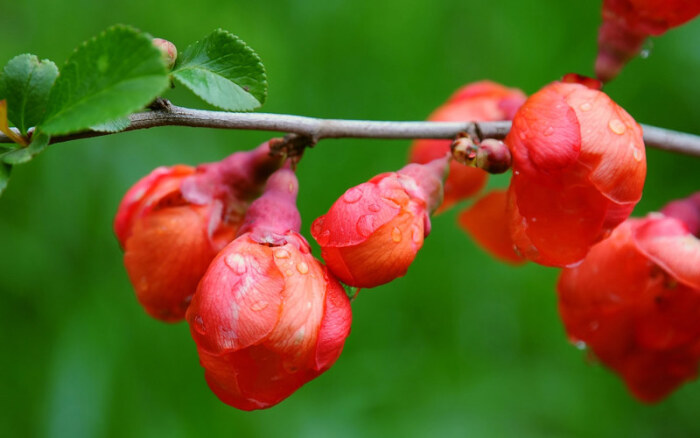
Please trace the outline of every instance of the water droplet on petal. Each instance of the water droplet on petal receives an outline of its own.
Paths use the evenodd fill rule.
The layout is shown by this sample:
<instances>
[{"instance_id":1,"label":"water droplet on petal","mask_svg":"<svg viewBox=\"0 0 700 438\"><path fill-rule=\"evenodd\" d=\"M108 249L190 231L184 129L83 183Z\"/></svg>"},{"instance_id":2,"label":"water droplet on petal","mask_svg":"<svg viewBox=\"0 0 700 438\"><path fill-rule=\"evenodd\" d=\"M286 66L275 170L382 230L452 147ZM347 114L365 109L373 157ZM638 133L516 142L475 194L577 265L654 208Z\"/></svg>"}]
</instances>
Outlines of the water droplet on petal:
<instances>
[{"instance_id":1,"label":"water droplet on petal","mask_svg":"<svg viewBox=\"0 0 700 438\"><path fill-rule=\"evenodd\" d=\"M373 203L368 206L368 209L373 212L377 212L380 211L380 207L378 204L374 203Z\"/></svg>"},{"instance_id":2,"label":"water droplet on petal","mask_svg":"<svg viewBox=\"0 0 700 438\"><path fill-rule=\"evenodd\" d=\"M575 347L580 350L585 350L587 347L586 343L583 341L577 341L573 343Z\"/></svg>"},{"instance_id":3,"label":"water droplet on petal","mask_svg":"<svg viewBox=\"0 0 700 438\"><path fill-rule=\"evenodd\" d=\"M294 272L290 269L289 269L285 271L285 275L288 277L290 277L294 275Z\"/></svg>"},{"instance_id":4,"label":"water droplet on petal","mask_svg":"<svg viewBox=\"0 0 700 438\"><path fill-rule=\"evenodd\" d=\"M422 241L423 237L423 233L418 226L414 226L412 230L412 239L414 243L419 243Z\"/></svg>"},{"instance_id":5,"label":"water droplet on petal","mask_svg":"<svg viewBox=\"0 0 700 438\"><path fill-rule=\"evenodd\" d=\"M194 327L196 331L203 335L206 333L206 328L203 321L202 317L199 315L197 315L194 320Z\"/></svg>"},{"instance_id":6,"label":"water droplet on petal","mask_svg":"<svg viewBox=\"0 0 700 438\"><path fill-rule=\"evenodd\" d=\"M650 56L654 46L654 42L651 38L647 38L644 43L643 46L642 50L640 52L640 57L644 59L648 58Z\"/></svg>"},{"instance_id":7,"label":"water droplet on petal","mask_svg":"<svg viewBox=\"0 0 700 438\"><path fill-rule=\"evenodd\" d=\"M325 230L320 233L320 234L316 235L316 239L319 245L324 246L329 243L330 237L330 230Z\"/></svg>"},{"instance_id":8,"label":"water droplet on petal","mask_svg":"<svg viewBox=\"0 0 700 438\"><path fill-rule=\"evenodd\" d=\"M274 252L274 256L279 259L285 259L290 257L290 253L287 250L283 249L279 249Z\"/></svg>"},{"instance_id":9,"label":"water droplet on petal","mask_svg":"<svg viewBox=\"0 0 700 438\"><path fill-rule=\"evenodd\" d=\"M401 241L402 237L401 231L398 227L394 227L391 234L392 240L397 243Z\"/></svg>"},{"instance_id":10,"label":"water droplet on petal","mask_svg":"<svg viewBox=\"0 0 700 438\"><path fill-rule=\"evenodd\" d=\"M364 237L370 236L375 230L374 226L375 218L373 215L362 215L359 219L356 226L358 233Z\"/></svg>"},{"instance_id":11,"label":"water droplet on petal","mask_svg":"<svg viewBox=\"0 0 700 438\"><path fill-rule=\"evenodd\" d=\"M554 128L550 126L546 128L543 133L546 136L551 136L554 132Z\"/></svg>"},{"instance_id":12,"label":"water droplet on petal","mask_svg":"<svg viewBox=\"0 0 700 438\"><path fill-rule=\"evenodd\" d=\"M298 272L302 274L304 274L308 273L309 269L308 265L304 262L299 262L296 267Z\"/></svg>"},{"instance_id":13,"label":"water droplet on petal","mask_svg":"<svg viewBox=\"0 0 700 438\"><path fill-rule=\"evenodd\" d=\"M323 230L323 225L325 221L325 217L322 216L315 220L312 224L311 231L313 235L317 235L320 234Z\"/></svg>"},{"instance_id":14,"label":"water droplet on petal","mask_svg":"<svg viewBox=\"0 0 700 438\"><path fill-rule=\"evenodd\" d=\"M247 268L246 265L246 261L244 257L237 253L235 253L230 255L225 258L225 262L236 274L241 275L245 273Z\"/></svg>"},{"instance_id":15,"label":"water droplet on petal","mask_svg":"<svg viewBox=\"0 0 700 438\"><path fill-rule=\"evenodd\" d=\"M268 302L263 300L260 300L251 305L251 310L256 311L256 312L264 310L268 305Z\"/></svg>"},{"instance_id":16,"label":"water droplet on petal","mask_svg":"<svg viewBox=\"0 0 700 438\"><path fill-rule=\"evenodd\" d=\"M585 112L590 110L592 107L590 103L587 102L580 105L580 109Z\"/></svg>"},{"instance_id":17,"label":"water droplet on petal","mask_svg":"<svg viewBox=\"0 0 700 438\"><path fill-rule=\"evenodd\" d=\"M642 161L643 155L640 149L636 148L635 148L633 152L633 157L637 162L641 162Z\"/></svg>"},{"instance_id":18,"label":"water droplet on petal","mask_svg":"<svg viewBox=\"0 0 700 438\"><path fill-rule=\"evenodd\" d=\"M527 133L525 131L521 131L523 132L520 132L519 136L521 140L525 140L527 137Z\"/></svg>"},{"instance_id":19,"label":"water droplet on petal","mask_svg":"<svg viewBox=\"0 0 700 438\"><path fill-rule=\"evenodd\" d=\"M626 127L624 123L618 119L614 119L610 120L609 125L610 130L616 134L621 135L625 133L626 129Z\"/></svg>"},{"instance_id":20,"label":"water droplet on petal","mask_svg":"<svg viewBox=\"0 0 700 438\"><path fill-rule=\"evenodd\" d=\"M348 203L354 203L360 200L362 196L362 190L356 187L354 187L347 190L342 197L343 200Z\"/></svg>"}]
</instances>

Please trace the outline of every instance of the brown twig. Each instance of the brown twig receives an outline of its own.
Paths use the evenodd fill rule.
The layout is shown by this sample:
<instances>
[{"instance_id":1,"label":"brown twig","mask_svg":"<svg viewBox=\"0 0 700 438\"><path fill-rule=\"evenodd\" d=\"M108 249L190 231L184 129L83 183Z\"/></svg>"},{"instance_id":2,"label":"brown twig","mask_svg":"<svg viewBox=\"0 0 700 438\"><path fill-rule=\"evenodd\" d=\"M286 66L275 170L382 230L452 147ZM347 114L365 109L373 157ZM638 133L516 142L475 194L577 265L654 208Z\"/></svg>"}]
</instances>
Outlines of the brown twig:
<instances>
[{"instance_id":1,"label":"brown twig","mask_svg":"<svg viewBox=\"0 0 700 438\"><path fill-rule=\"evenodd\" d=\"M456 137L458 133L465 132L477 139L491 138L502 139L507 135L511 125L509 121L483 122L371 121L355 120L325 119L291 115L262 113L236 113L190 109L171 105L158 105L158 109L133 114L129 117L131 122L125 132L162 126L183 126L222 129L274 131L297 134L317 141L330 138L418 139L451 139ZM700 157L700 136L650 126L642 125L644 132L645 146ZM52 137L51 143L58 143L73 140L115 134L106 132L86 131L79 133ZM0 143L10 143L11 139L0 133Z\"/></svg>"}]
</instances>

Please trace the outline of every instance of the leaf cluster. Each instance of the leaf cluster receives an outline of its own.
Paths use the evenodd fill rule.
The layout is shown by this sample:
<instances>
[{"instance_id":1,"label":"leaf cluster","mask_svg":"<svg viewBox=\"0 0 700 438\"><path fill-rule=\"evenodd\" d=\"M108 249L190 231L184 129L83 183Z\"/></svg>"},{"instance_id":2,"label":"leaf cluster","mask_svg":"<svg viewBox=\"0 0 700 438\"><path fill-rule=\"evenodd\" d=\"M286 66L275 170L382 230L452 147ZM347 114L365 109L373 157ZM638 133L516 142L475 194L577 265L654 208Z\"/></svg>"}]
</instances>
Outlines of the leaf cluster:
<instances>
[{"instance_id":1,"label":"leaf cluster","mask_svg":"<svg viewBox=\"0 0 700 438\"><path fill-rule=\"evenodd\" d=\"M154 46L150 35L128 26L116 25L77 47L60 71L54 62L40 59L33 54L21 54L11 59L0 72L0 130L13 140L14 144L0 145L0 195L6 187L13 166L30 161L50 144L52 136L72 134L88 130L115 132L129 129L129 115L146 107L171 86L181 84L209 104L228 111L249 111L259 108L265 101L267 94L267 81L264 67L258 55L238 37L226 31L218 29L186 49L170 72L160 51Z\"/></svg>"}]
</instances>

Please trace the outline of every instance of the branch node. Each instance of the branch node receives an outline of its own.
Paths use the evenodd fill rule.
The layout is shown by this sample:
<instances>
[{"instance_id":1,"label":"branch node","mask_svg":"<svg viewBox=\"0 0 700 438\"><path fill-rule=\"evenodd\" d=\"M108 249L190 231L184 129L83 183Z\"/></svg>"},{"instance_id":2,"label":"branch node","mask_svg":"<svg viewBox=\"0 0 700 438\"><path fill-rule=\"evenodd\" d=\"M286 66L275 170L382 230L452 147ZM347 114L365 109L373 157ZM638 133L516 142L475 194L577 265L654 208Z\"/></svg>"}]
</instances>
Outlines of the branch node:
<instances>
[{"instance_id":1,"label":"branch node","mask_svg":"<svg viewBox=\"0 0 700 438\"><path fill-rule=\"evenodd\" d=\"M169 100L161 97L157 97L146 107L153 111L159 111L168 113L172 112L173 106Z\"/></svg>"},{"instance_id":2,"label":"branch node","mask_svg":"<svg viewBox=\"0 0 700 438\"><path fill-rule=\"evenodd\" d=\"M302 134L290 133L281 138L274 138L269 141L270 153L273 155L282 155L289 159L293 170L301 159L306 148L315 146L318 140L315 136L311 136Z\"/></svg>"}]
</instances>

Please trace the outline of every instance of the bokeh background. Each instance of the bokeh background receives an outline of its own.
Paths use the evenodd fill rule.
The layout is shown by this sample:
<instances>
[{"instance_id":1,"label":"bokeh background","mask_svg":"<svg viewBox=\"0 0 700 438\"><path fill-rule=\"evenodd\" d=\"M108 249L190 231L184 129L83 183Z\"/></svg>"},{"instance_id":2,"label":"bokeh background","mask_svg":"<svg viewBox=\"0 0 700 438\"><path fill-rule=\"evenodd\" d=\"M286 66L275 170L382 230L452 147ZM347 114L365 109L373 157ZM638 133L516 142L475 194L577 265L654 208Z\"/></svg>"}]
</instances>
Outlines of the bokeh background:
<instances>
[{"instance_id":1,"label":"bokeh background","mask_svg":"<svg viewBox=\"0 0 700 438\"><path fill-rule=\"evenodd\" d=\"M119 200L129 186L156 166L219 160L233 151L252 148L271 134L172 127L71 142L51 147L33 162L16 168L0 207L0 435L61 437L144 436L336 437L411 436L691 436L700 434L700 383L690 383L660 404L646 407L630 397L620 380L568 343L557 314L554 287L558 271L537 266L513 268L495 262L472 243L455 224L457 209L433 219L433 232L405 278L363 294L353 303L354 325L341 357L332 369L281 404L267 411L244 413L222 404L208 389L186 324L167 325L148 318L133 296L111 226ZM234 32L256 49L267 67L271 90L264 111L325 117L396 120L422 120L458 86L485 77L531 92L568 72L592 74L600 2L441 0L276 0L188 1L0 0L0 64L21 53L30 52L62 64L76 45L114 23L127 23L174 42L181 50L218 26ZM606 91L641 122L700 134L700 21L654 39L647 59L636 58ZM404 164L409 141L326 140L307 153L299 167L303 232L347 188ZM649 150L647 188L635 214L657 209L668 200L700 189L700 159ZM178 104L203 108L207 105L177 88L166 95ZM507 186L507 175L490 179L490 186Z\"/></svg>"}]
</instances>

